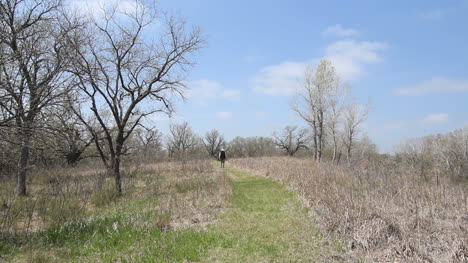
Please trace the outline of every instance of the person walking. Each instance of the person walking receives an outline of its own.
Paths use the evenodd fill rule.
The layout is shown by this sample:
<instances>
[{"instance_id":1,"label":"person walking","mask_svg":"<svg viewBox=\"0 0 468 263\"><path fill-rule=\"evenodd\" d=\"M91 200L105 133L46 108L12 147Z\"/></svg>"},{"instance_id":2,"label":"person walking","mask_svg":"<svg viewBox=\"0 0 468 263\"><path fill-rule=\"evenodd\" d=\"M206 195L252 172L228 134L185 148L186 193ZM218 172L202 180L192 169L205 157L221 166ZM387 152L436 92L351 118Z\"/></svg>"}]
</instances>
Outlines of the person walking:
<instances>
[{"instance_id":1,"label":"person walking","mask_svg":"<svg viewBox=\"0 0 468 263\"><path fill-rule=\"evenodd\" d=\"M221 168L224 168L224 163L226 159L226 153L224 149L221 149L218 156L219 160L221 163Z\"/></svg>"}]
</instances>

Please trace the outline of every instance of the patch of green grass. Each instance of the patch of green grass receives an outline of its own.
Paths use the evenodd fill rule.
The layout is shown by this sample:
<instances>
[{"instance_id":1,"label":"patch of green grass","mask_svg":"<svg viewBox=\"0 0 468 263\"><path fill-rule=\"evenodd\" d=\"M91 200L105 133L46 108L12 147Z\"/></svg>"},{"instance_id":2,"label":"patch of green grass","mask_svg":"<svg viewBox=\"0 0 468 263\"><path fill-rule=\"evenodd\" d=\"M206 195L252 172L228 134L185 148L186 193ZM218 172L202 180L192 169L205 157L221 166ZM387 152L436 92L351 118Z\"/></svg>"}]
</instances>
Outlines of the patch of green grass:
<instances>
[{"instance_id":1,"label":"patch of green grass","mask_svg":"<svg viewBox=\"0 0 468 263\"><path fill-rule=\"evenodd\" d=\"M317 259L322 248L321 235L308 215L307 211L294 194L281 185L268 178L253 176L245 172L232 169L225 169L234 175L232 206L224 215L215 229L225 237L229 237L233 241L230 247L216 247L210 252L211 256L205 261L224 262L312 262Z\"/></svg>"},{"instance_id":2,"label":"patch of green grass","mask_svg":"<svg viewBox=\"0 0 468 263\"><path fill-rule=\"evenodd\" d=\"M45 196L38 198L36 206L37 213L40 218L45 222L49 222L53 224L57 224L63 222L79 219L83 214L84 210L78 200L74 199L66 199L61 196L57 197Z\"/></svg>"},{"instance_id":3,"label":"patch of green grass","mask_svg":"<svg viewBox=\"0 0 468 263\"><path fill-rule=\"evenodd\" d=\"M110 188L105 188L100 191L97 191L93 192L90 198L90 202L97 207L100 207L105 206L117 200L118 196L118 195L115 190L109 187Z\"/></svg>"},{"instance_id":4,"label":"patch of green grass","mask_svg":"<svg viewBox=\"0 0 468 263\"><path fill-rule=\"evenodd\" d=\"M12 260L18 262L31 262L35 259L40 259L40 262L53 262L57 258L62 262L190 262L198 262L204 257L210 248L220 245L227 244L222 236L214 231L204 231L199 229L189 228L166 232L161 230L157 224L159 218L168 216L149 212L144 213L120 214L110 217L101 217L88 221L78 221L62 226L55 226L36 234L26 246L19 248L10 247L2 250L2 252L11 253L16 249L18 253Z\"/></svg>"},{"instance_id":5,"label":"patch of green grass","mask_svg":"<svg viewBox=\"0 0 468 263\"><path fill-rule=\"evenodd\" d=\"M229 205L214 226L203 229L199 227L183 228L170 230L169 224L171 215L157 209L158 199L152 191L144 192L135 199L118 199L113 206L104 205L87 216L85 220L79 220L66 224L52 226L29 237L18 235L0 236L0 255L9 255L10 262L315 262L329 261L319 257L324 250L321 233L316 228L306 209L301 203L295 194L289 191L283 186L268 178L253 176L247 173L232 169L222 170L232 175L233 190ZM172 185L178 196L201 188L212 187L213 181L196 178L181 180ZM341 243L332 243L335 251L341 252L343 247Z\"/></svg>"}]
</instances>

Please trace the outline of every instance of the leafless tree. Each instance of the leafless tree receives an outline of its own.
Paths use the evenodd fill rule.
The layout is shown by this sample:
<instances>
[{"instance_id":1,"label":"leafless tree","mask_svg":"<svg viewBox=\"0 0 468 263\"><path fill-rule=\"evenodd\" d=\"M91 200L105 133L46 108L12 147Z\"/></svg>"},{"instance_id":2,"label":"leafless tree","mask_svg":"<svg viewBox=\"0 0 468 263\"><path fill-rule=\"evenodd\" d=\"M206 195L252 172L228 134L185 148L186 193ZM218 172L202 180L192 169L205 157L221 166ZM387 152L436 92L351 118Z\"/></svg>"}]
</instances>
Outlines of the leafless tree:
<instances>
[{"instance_id":1,"label":"leafless tree","mask_svg":"<svg viewBox=\"0 0 468 263\"><path fill-rule=\"evenodd\" d=\"M84 157L83 154L94 141L93 137L72 110L69 104L74 102L69 102L62 105L51 108L41 114L41 117L43 121L43 130L41 137L37 140L42 141L43 148L44 146L47 151L56 153L60 159L64 160L69 165L74 166Z\"/></svg>"},{"instance_id":2,"label":"leafless tree","mask_svg":"<svg viewBox=\"0 0 468 263\"><path fill-rule=\"evenodd\" d=\"M373 159L377 156L378 156L378 152L376 144L371 140L367 134L363 134L359 139L355 141L354 146L355 144L354 149L353 158L363 161L363 160L370 161Z\"/></svg>"},{"instance_id":3,"label":"leafless tree","mask_svg":"<svg viewBox=\"0 0 468 263\"><path fill-rule=\"evenodd\" d=\"M72 19L64 19L63 14L60 10L62 6L62 0L0 0L0 106L3 112L8 112L8 118L2 122L13 120L8 124L16 131L20 147L17 174L18 195L26 195L26 178L30 153L31 142L38 115L45 108L61 100L68 84L69 79L64 70L70 63L70 46L67 39L79 26Z\"/></svg>"},{"instance_id":4,"label":"leafless tree","mask_svg":"<svg viewBox=\"0 0 468 263\"><path fill-rule=\"evenodd\" d=\"M218 152L224 147L226 143L223 136L215 129L211 131L206 133L204 138L203 139L203 143L210 157L216 157Z\"/></svg>"},{"instance_id":5,"label":"leafless tree","mask_svg":"<svg viewBox=\"0 0 468 263\"><path fill-rule=\"evenodd\" d=\"M95 134L102 131L104 135L104 140L100 141L96 139L95 143L102 160L114 176L116 191L121 194L121 186L120 163L126 141L145 116L158 112L163 112L169 114L173 111L172 99L176 97L183 97L185 75L189 67L193 64L191 58L195 51L199 50L203 43L200 30L196 28L189 30L183 21L176 18L159 16L156 7L145 1L132 1L133 7L129 10L123 11L116 6L106 8L103 17L92 19L88 26L89 33L85 39L75 39L75 67L73 71L78 80L77 85L81 90L86 107L91 111L91 115L97 120L98 125L93 127L84 116L84 111L75 110L91 132ZM156 22L161 22L162 26L155 32L150 30ZM152 34L156 34L157 38L150 39ZM103 150L104 146L108 149L107 153Z\"/></svg>"},{"instance_id":6,"label":"leafless tree","mask_svg":"<svg viewBox=\"0 0 468 263\"><path fill-rule=\"evenodd\" d=\"M346 100L348 96L349 86L338 85L330 90L329 99L329 112L328 117L326 120L326 125L329 136L332 146L332 161L338 163L341 155L341 150L339 150L341 142L340 138L341 126L341 121L343 116L343 112Z\"/></svg>"},{"instance_id":7,"label":"leafless tree","mask_svg":"<svg viewBox=\"0 0 468 263\"><path fill-rule=\"evenodd\" d=\"M241 136L237 136L228 143L227 147L227 151L230 157L245 157L247 156L246 149L246 142L245 138L239 137Z\"/></svg>"},{"instance_id":8,"label":"leafless tree","mask_svg":"<svg viewBox=\"0 0 468 263\"><path fill-rule=\"evenodd\" d=\"M168 148L171 152L180 155L177 157L185 157L189 150L192 150L200 144L200 140L198 136L192 130L187 122L184 122L180 124L174 124L170 125L170 136L168 139Z\"/></svg>"},{"instance_id":9,"label":"leafless tree","mask_svg":"<svg viewBox=\"0 0 468 263\"><path fill-rule=\"evenodd\" d=\"M236 137L230 141L227 147L227 151L229 156L234 158L245 157L253 157L268 156L275 155L276 153L275 141L271 138L267 137L260 137L254 136L256 137L245 137L247 138L240 137Z\"/></svg>"},{"instance_id":10,"label":"leafless tree","mask_svg":"<svg viewBox=\"0 0 468 263\"><path fill-rule=\"evenodd\" d=\"M287 154L290 156L294 156L294 154L302 148L307 148L308 138L309 140L308 131L305 129L301 129L299 130L297 126L286 126L280 134L273 133L273 136L275 140L276 145L282 149L286 150Z\"/></svg>"},{"instance_id":11,"label":"leafless tree","mask_svg":"<svg viewBox=\"0 0 468 263\"><path fill-rule=\"evenodd\" d=\"M434 158L441 170L449 174L455 178L464 179L468 178L468 127L464 127L466 128L459 129L444 135L439 134L439 135L434 136L433 140L432 140L435 158Z\"/></svg>"},{"instance_id":12,"label":"leafless tree","mask_svg":"<svg viewBox=\"0 0 468 263\"><path fill-rule=\"evenodd\" d=\"M335 93L339 86L339 78L334 67L329 60L322 60L315 70L310 67L307 68L304 75L304 83L302 92L299 95L299 100L293 103L292 108L297 114L311 126L313 135L314 159L318 161L321 161L324 146L325 136L325 127L327 115L331 105L331 95Z\"/></svg>"},{"instance_id":13,"label":"leafless tree","mask_svg":"<svg viewBox=\"0 0 468 263\"><path fill-rule=\"evenodd\" d=\"M410 171L414 174L419 176L422 178L427 179L430 174L434 164L433 155L433 148L432 139L429 135L427 137L411 139L406 141L403 145L401 145L398 153L402 158L403 162L406 166L405 168Z\"/></svg>"},{"instance_id":14,"label":"leafless tree","mask_svg":"<svg viewBox=\"0 0 468 263\"><path fill-rule=\"evenodd\" d=\"M136 141L136 145L138 149L138 152L151 153L156 153L162 150L162 144L163 134L159 131L157 129L144 127L144 128L136 130L135 133L136 137L134 140Z\"/></svg>"},{"instance_id":15,"label":"leafless tree","mask_svg":"<svg viewBox=\"0 0 468 263\"><path fill-rule=\"evenodd\" d=\"M363 122L367 120L370 108L370 105L361 105L353 103L346 106L344 112L344 117L345 121L344 126L344 136L343 140L346 150L347 156L347 160L350 161L354 144L355 139L359 132L359 127Z\"/></svg>"}]
</instances>

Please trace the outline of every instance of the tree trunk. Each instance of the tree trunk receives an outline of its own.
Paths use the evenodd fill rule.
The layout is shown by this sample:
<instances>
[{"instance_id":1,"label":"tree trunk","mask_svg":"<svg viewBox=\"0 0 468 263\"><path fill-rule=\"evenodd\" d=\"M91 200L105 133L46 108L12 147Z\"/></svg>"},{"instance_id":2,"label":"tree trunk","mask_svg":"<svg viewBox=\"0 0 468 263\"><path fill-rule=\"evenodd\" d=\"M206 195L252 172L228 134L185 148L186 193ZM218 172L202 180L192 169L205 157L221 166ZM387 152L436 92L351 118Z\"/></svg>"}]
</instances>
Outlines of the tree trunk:
<instances>
[{"instance_id":1,"label":"tree trunk","mask_svg":"<svg viewBox=\"0 0 468 263\"><path fill-rule=\"evenodd\" d=\"M30 132L26 131L20 135L21 145L21 149L18 163L17 182L17 194L20 196L25 196L26 194L26 180L28 161L29 163L30 143L31 136Z\"/></svg>"},{"instance_id":2,"label":"tree trunk","mask_svg":"<svg viewBox=\"0 0 468 263\"><path fill-rule=\"evenodd\" d=\"M318 144L318 162L320 162L322 157L323 141L323 111L320 110L319 112L318 121L319 119Z\"/></svg>"},{"instance_id":3,"label":"tree trunk","mask_svg":"<svg viewBox=\"0 0 468 263\"><path fill-rule=\"evenodd\" d=\"M352 142L352 138L349 138L349 144L347 146L347 161L349 162L351 158Z\"/></svg>"},{"instance_id":4,"label":"tree trunk","mask_svg":"<svg viewBox=\"0 0 468 263\"><path fill-rule=\"evenodd\" d=\"M313 123L313 134L314 132L313 138L314 146L313 144L314 148L314 160L317 160L318 156L318 146L317 137L318 137L316 124L314 120Z\"/></svg>"},{"instance_id":5,"label":"tree trunk","mask_svg":"<svg viewBox=\"0 0 468 263\"><path fill-rule=\"evenodd\" d=\"M317 158L316 158L319 163L321 161L322 153L322 137L323 139L321 132L322 131L319 131L318 138L317 154Z\"/></svg>"},{"instance_id":6,"label":"tree trunk","mask_svg":"<svg viewBox=\"0 0 468 263\"><path fill-rule=\"evenodd\" d=\"M122 192L121 184L120 167L120 156L116 156L113 158L112 165L112 171L115 181L116 192L120 195Z\"/></svg>"},{"instance_id":7,"label":"tree trunk","mask_svg":"<svg viewBox=\"0 0 468 263\"><path fill-rule=\"evenodd\" d=\"M337 145L336 136L333 132L333 156L332 161L335 162L337 158Z\"/></svg>"},{"instance_id":8,"label":"tree trunk","mask_svg":"<svg viewBox=\"0 0 468 263\"><path fill-rule=\"evenodd\" d=\"M123 131L122 131L117 135L116 144L116 149L115 154L113 157L112 166L113 174L115 181L116 191L119 195L122 194L121 182L120 167L120 158L122 154L123 145L124 141L123 136Z\"/></svg>"},{"instance_id":9,"label":"tree trunk","mask_svg":"<svg viewBox=\"0 0 468 263\"><path fill-rule=\"evenodd\" d=\"M336 164L339 164L341 159L342 154L341 150L337 155L338 156L336 160Z\"/></svg>"}]
</instances>

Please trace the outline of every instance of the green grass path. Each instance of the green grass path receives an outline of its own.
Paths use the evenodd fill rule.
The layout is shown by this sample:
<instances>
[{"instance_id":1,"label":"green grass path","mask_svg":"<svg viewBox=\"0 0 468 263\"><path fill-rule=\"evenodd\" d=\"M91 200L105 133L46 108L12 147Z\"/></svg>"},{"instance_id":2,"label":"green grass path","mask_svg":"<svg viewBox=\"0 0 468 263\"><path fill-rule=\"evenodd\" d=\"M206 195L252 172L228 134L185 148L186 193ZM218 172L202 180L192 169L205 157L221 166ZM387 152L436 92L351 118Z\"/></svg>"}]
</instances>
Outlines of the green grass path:
<instances>
[{"instance_id":1,"label":"green grass path","mask_svg":"<svg viewBox=\"0 0 468 263\"><path fill-rule=\"evenodd\" d=\"M163 233L151 223L162 216L153 211L145 211L137 203L127 204L117 213L84 221L80 221L51 228L34 234L32 241L25 245L18 245L0 237L0 263L4 258L1 252L10 255L6 261L35 263L52 262L227 262L331 262L327 255L336 254L340 247L339 243L328 245L316 229L314 223L295 193L290 192L283 186L268 178L256 176L234 169L224 169L233 180L233 191L229 205L220 215L216 223L208 228L183 228Z\"/></svg>"},{"instance_id":2,"label":"green grass path","mask_svg":"<svg viewBox=\"0 0 468 263\"><path fill-rule=\"evenodd\" d=\"M302 205L297 196L278 183L268 178L254 176L242 171L231 169L226 170L233 175L234 183L231 207L221 217L214 229L228 241L226 246L214 248L209 251L208 262L313 262L318 261L323 250L320 233L315 228L306 208Z\"/></svg>"}]
</instances>

